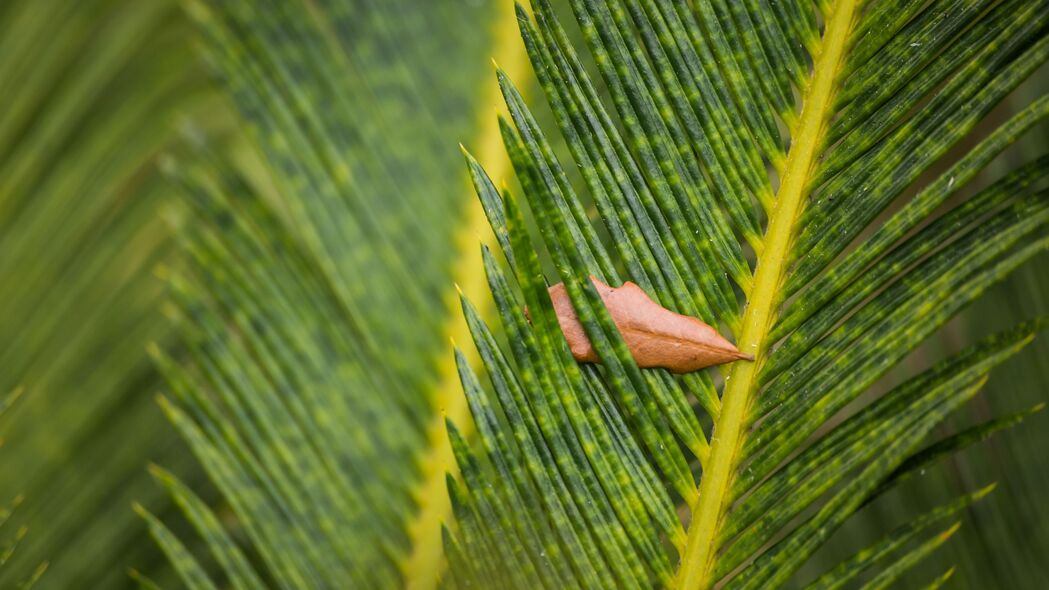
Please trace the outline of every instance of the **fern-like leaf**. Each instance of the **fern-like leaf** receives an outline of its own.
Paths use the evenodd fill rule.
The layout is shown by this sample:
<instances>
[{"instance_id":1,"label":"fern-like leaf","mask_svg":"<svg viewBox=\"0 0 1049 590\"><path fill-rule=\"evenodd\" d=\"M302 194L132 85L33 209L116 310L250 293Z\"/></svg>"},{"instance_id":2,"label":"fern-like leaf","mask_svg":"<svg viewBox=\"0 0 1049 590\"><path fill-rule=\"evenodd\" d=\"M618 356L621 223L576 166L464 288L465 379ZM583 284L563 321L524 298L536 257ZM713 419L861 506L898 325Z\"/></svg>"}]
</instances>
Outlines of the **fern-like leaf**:
<instances>
[{"instance_id":1,"label":"fern-like leaf","mask_svg":"<svg viewBox=\"0 0 1049 590\"><path fill-rule=\"evenodd\" d=\"M469 60L489 45L488 26L499 27L509 12L451 2L281 1L188 2L187 8L204 39L205 52L243 121L249 146L262 162L231 164L226 154L209 151L173 166L173 176L183 187L188 211L183 240L186 263L164 269L184 346L151 350L171 388L160 404L228 503L233 518L225 521L186 487L158 468L153 475L172 495L197 535L172 534L173 521L143 513L157 541L192 586L207 588L225 578L236 587L326 588L434 585L442 558L439 525L450 517L444 473L454 465L442 415L467 416L446 340L465 332L449 294L454 274L468 290L480 278L461 257L460 232L472 239L486 226L480 207L471 203L468 181L456 173L455 137L486 137L474 113L490 86L482 83L483 60ZM465 66L452 73L432 68L435 55ZM209 552L219 567L209 569L202 553ZM190 539L205 540L196 551Z\"/></svg>"},{"instance_id":2,"label":"fern-like leaf","mask_svg":"<svg viewBox=\"0 0 1049 590\"><path fill-rule=\"evenodd\" d=\"M1045 157L1034 159L973 194L971 180L1019 136L1049 115L1049 97L1039 97L957 157L951 152L1004 97L1049 57L1048 5L1040 2L775 2L570 0L588 52L581 55L548 0L537 0L517 14L530 59L586 190L573 187L544 131L506 75L498 74L512 120L503 124L504 142L520 183L522 198L498 192L471 157L467 165L508 261L509 275L486 254L489 283L509 345L500 342L466 301L463 306L492 387L488 391L467 364L459 366L480 436L476 445L455 445L464 481L452 483L461 532L450 532L450 586L764 588L784 585L843 522L915 466L959 446L969 433L920 449L936 425L978 393L990 370L1020 350L1043 325L1038 321L1022 324L941 361L880 397L865 396L871 386L966 305L1049 244ZM678 378L660 370L639 370L587 277L592 275L613 286L633 280L664 306L722 326L755 361ZM563 281L602 366L579 366L572 360L552 312L546 286ZM887 565L867 584L881 588L948 538L951 528ZM894 543L889 540L829 574L836 580L857 575ZM527 205L541 238L533 241L521 214ZM535 251L548 253L555 273L546 274ZM516 517L484 518L509 509Z\"/></svg>"}]
</instances>

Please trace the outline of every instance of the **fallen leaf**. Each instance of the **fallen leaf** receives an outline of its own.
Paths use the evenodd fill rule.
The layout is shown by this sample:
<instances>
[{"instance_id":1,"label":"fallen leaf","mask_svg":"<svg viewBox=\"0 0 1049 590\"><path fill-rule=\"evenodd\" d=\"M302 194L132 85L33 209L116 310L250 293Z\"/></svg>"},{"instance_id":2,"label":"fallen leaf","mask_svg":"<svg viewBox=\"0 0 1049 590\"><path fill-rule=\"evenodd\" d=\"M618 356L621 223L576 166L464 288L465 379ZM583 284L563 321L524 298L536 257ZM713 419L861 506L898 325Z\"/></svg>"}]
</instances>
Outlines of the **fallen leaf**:
<instances>
[{"instance_id":1,"label":"fallen leaf","mask_svg":"<svg viewBox=\"0 0 1049 590\"><path fill-rule=\"evenodd\" d=\"M744 354L709 325L696 318L676 313L661 306L653 300L635 283L629 282L618 288L611 287L592 276L592 281L639 367L645 368L656 367L666 368L675 373L687 373L711 366L739 360L753 360L752 356ZM559 283L548 288L559 324L574 357L579 362L596 363L600 360L576 314L564 285Z\"/></svg>"}]
</instances>

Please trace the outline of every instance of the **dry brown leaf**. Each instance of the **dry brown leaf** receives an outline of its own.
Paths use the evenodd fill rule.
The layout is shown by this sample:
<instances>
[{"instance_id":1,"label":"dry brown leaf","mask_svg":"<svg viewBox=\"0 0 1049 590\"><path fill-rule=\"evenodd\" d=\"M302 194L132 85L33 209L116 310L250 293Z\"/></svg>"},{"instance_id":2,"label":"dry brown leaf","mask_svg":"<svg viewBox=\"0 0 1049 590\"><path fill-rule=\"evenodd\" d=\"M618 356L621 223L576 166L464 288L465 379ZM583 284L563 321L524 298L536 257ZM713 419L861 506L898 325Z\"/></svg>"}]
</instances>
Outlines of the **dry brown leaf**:
<instances>
[{"instance_id":1,"label":"dry brown leaf","mask_svg":"<svg viewBox=\"0 0 1049 590\"><path fill-rule=\"evenodd\" d=\"M751 356L742 353L712 327L696 318L679 314L665 308L654 301L636 284L629 282L618 288L612 288L594 277L590 277L638 365L643 368L656 367L666 368L675 373L687 373L711 366L739 360L754 360ZM596 363L600 360L576 314L564 285L559 283L548 289L560 326L575 359L580 362Z\"/></svg>"}]
</instances>

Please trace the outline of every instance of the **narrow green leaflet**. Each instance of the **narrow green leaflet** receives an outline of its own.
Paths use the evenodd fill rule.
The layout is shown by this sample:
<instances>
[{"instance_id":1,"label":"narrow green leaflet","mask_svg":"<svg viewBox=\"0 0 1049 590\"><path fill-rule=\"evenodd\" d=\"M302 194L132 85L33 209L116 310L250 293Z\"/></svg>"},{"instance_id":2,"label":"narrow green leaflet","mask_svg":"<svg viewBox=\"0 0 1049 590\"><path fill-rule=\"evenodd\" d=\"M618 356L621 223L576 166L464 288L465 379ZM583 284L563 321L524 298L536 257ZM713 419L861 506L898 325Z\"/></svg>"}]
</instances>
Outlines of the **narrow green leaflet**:
<instances>
[{"instance_id":1,"label":"narrow green leaflet","mask_svg":"<svg viewBox=\"0 0 1049 590\"><path fill-rule=\"evenodd\" d=\"M863 549L833 569L826 572L807 586L807 590L836 590L845 586L864 572L887 557L899 553L901 549L932 525L950 517L959 511L968 507L975 501L982 499L994 489L992 485L938 507L921 515L905 524L898 527L870 546ZM919 551L908 551L898 556L897 560L921 556ZM941 535L932 538L932 542L940 539ZM890 570L886 567L883 572Z\"/></svg>"}]
</instances>

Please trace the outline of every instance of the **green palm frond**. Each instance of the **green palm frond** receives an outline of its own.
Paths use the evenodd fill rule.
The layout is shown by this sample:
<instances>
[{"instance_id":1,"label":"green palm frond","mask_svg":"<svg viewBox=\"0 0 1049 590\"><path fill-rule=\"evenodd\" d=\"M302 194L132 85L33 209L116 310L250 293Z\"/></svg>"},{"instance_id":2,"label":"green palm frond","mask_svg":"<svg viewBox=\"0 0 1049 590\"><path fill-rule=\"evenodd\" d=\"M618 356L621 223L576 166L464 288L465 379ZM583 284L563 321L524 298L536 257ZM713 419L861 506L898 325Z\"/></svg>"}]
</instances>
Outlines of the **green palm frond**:
<instances>
[{"instance_id":1,"label":"green palm frond","mask_svg":"<svg viewBox=\"0 0 1049 590\"><path fill-rule=\"evenodd\" d=\"M0 587L13 587L35 576L42 561L50 565L40 587L109 587L123 583L128 565L164 565L162 554L139 540L145 529L128 508L133 498L162 510L166 502L143 471L145 456L165 461L182 474L191 464L150 398L159 381L143 350L147 341L164 339L168 330L157 310L164 286L151 276L152 266L169 253L169 232L160 211L172 190L155 171L155 156L172 147L177 117L191 115L201 106L205 90L186 39L189 30L174 1L127 3L109 0L9 0L0 7L0 213L0 393L23 387L28 395L5 418L0 464L0 503L19 496L24 499L7 526L29 531L0 572Z\"/></svg>"},{"instance_id":2,"label":"green palm frond","mask_svg":"<svg viewBox=\"0 0 1049 590\"><path fill-rule=\"evenodd\" d=\"M449 481L458 524L445 534L451 566L448 586L762 588L784 585L850 516L911 471L1000 427L996 421L922 449L934 428L981 389L990 370L1028 344L1043 322L1026 322L949 357L878 397L867 395L873 385L949 319L1047 245L1046 155L1033 159L977 191L971 181L1007 147L1049 114L1049 97L1040 96L959 155L951 152L998 103L1049 57L1048 5L1038 2L775 2L571 1L589 55L579 55L547 0L534 1L534 17L519 9L519 20L528 55L587 191L574 189L543 131L506 75L499 78L514 123L503 125L505 145L521 184L523 202L495 188L471 157L467 163L511 269L509 275L485 252L488 279L507 343L505 347L465 300L464 309L493 388L484 389L466 361L459 366L480 439L473 446L451 431L463 479ZM590 282L591 274L612 285L633 280L664 305L720 327L757 360L685 377L638 369ZM924 526L891 536L814 583L845 582L871 566L872 556L889 559L867 584L882 588L942 543L954 527L925 538ZM545 288L562 281L603 365L577 366L560 334ZM929 526L958 508L947 505L918 520ZM895 536L927 540L902 554ZM532 239L522 211L525 202L541 238ZM548 279L536 250L549 255L555 273Z\"/></svg>"},{"instance_id":3,"label":"green palm frond","mask_svg":"<svg viewBox=\"0 0 1049 590\"><path fill-rule=\"evenodd\" d=\"M225 164L223 157L207 153L178 167L174 174L184 186L188 212L183 239L187 262L166 269L184 347L153 351L174 397L160 402L229 505L215 510L163 470L153 470L199 535L174 535L163 521L140 509L156 539L191 588L208 588L225 578L234 587L391 587L404 583L434 584L441 557L440 523L450 517L443 477L454 466L441 415L467 416L446 339L468 336L449 290L456 275L472 293L483 293L483 279L460 254L487 227L482 210L471 198L468 180L457 171L456 138L475 137L499 147L497 130L486 130L474 113L496 86L484 83L485 55L498 27L513 29L513 12L455 2L189 2L188 9L204 38L207 57L222 80L265 164L257 170ZM494 51L507 61L524 60L515 36L499 35L510 47ZM188 540L200 536L218 567L212 570ZM224 509L236 517L232 526L221 517Z\"/></svg>"}]
</instances>

